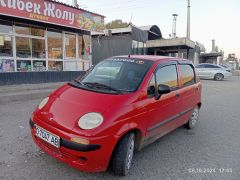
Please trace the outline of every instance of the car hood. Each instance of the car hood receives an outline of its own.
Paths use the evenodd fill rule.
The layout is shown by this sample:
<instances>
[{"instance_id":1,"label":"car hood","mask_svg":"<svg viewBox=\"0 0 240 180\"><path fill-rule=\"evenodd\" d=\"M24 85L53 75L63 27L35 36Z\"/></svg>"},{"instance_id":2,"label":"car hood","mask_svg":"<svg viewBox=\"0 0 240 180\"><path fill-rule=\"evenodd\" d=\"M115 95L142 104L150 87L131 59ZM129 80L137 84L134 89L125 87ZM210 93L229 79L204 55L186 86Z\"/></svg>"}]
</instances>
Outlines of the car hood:
<instances>
[{"instance_id":1,"label":"car hood","mask_svg":"<svg viewBox=\"0 0 240 180\"><path fill-rule=\"evenodd\" d=\"M129 95L124 95L106 94L89 91L73 87L69 85L65 85L60 88L51 95L48 105L43 109L42 114L46 113L45 114L45 119L49 122L48 123L66 131L71 131L78 126L77 124L80 117L87 113L94 112L104 114L104 112L112 106L117 104L120 105L124 104ZM51 121L47 120L49 119L50 117Z\"/></svg>"}]
</instances>

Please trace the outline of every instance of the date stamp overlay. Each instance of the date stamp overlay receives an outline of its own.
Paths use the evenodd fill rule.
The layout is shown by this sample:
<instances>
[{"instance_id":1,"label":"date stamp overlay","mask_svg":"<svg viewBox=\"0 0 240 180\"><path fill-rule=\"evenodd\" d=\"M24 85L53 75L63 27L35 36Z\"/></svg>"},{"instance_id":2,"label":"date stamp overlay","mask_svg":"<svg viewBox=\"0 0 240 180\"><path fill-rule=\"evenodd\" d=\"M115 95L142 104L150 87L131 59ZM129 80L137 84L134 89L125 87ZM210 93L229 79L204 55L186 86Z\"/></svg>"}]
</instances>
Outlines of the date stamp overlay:
<instances>
[{"instance_id":1,"label":"date stamp overlay","mask_svg":"<svg viewBox=\"0 0 240 180\"><path fill-rule=\"evenodd\" d=\"M228 173L233 173L233 168L212 168L208 167L202 168L198 167L200 168L188 168L188 173L195 174L206 174L221 173L219 174Z\"/></svg>"}]
</instances>

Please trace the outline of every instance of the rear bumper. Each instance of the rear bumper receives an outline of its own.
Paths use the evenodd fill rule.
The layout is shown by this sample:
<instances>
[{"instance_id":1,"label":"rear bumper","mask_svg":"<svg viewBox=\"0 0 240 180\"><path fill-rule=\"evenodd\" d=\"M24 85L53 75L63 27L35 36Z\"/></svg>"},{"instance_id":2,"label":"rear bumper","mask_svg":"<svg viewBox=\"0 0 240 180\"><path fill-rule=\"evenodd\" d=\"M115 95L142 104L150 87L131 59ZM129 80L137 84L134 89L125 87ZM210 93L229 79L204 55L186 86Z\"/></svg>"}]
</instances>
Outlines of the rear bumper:
<instances>
[{"instance_id":1,"label":"rear bumper","mask_svg":"<svg viewBox=\"0 0 240 180\"><path fill-rule=\"evenodd\" d=\"M36 136L35 124L31 119L30 121L31 133L34 141L41 149L54 158L66 163L71 166L79 170L87 172L97 172L104 171L107 169L110 158L114 147L116 143L118 138L113 136L108 136L93 138L89 139L90 143L89 145L80 144L70 141L71 134L68 135L69 138L62 138L62 132L61 132L55 128L51 127L52 126L47 127L46 124L38 123L38 125L47 130L61 137L60 144L60 149L56 148L37 137ZM86 138L85 136L81 138ZM66 133L64 136L66 137Z\"/></svg>"}]
</instances>

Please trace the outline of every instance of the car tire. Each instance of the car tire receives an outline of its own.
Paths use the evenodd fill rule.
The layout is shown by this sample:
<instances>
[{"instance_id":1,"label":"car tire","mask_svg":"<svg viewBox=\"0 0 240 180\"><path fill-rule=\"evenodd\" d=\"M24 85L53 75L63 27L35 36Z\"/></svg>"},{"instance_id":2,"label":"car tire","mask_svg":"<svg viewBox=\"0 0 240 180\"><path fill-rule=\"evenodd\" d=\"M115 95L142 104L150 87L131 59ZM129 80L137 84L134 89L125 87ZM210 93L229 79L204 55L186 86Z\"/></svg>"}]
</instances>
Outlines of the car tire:
<instances>
[{"instance_id":1,"label":"car tire","mask_svg":"<svg viewBox=\"0 0 240 180\"><path fill-rule=\"evenodd\" d=\"M224 75L220 73L217 73L216 75L215 73L214 80L218 81L222 81L224 79Z\"/></svg>"},{"instance_id":2,"label":"car tire","mask_svg":"<svg viewBox=\"0 0 240 180\"><path fill-rule=\"evenodd\" d=\"M190 118L189 119L189 120L185 125L186 128L189 129L193 129L196 125L198 121L199 117L199 107L196 107L193 111L193 112Z\"/></svg>"},{"instance_id":3,"label":"car tire","mask_svg":"<svg viewBox=\"0 0 240 180\"><path fill-rule=\"evenodd\" d=\"M111 168L115 175L124 176L128 174L131 166L132 160L134 153L135 138L134 133L128 133L120 140L115 149L113 153L111 165Z\"/></svg>"}]
</instances>

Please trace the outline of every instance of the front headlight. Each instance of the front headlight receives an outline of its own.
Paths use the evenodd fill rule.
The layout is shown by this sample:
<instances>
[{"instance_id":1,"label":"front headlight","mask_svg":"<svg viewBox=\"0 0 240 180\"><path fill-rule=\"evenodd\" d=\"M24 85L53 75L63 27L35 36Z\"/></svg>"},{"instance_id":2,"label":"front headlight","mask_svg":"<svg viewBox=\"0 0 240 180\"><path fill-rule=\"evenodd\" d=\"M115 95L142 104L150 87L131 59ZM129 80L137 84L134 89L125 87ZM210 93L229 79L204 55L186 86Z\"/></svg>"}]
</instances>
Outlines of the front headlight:
<instances>
[{"instance_id":1,"label":"front headlight","mask_svg":"<svg viewBox=\"0 0 240 180\"><path fill-rule=\"evenodd\" d=\"M93 129L101 125L103 121L103 118L101 114L97 113L88 113L84 115L79 119L78 124L80 128L87 130Z\"/></svg>"},{"instance_id":2,"label":"front headlight","mask_svg":"<svg viewBox=\"0 0 240 180\"><path fill-rule=\"evenodd\" d=\"M38 106L39 109L41 110L47 103L49 99L49 97L47 97L43 99Z\"/></svg>"}]
</instances>

